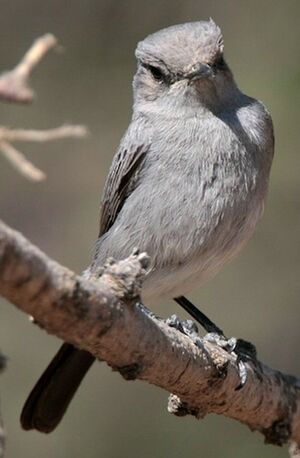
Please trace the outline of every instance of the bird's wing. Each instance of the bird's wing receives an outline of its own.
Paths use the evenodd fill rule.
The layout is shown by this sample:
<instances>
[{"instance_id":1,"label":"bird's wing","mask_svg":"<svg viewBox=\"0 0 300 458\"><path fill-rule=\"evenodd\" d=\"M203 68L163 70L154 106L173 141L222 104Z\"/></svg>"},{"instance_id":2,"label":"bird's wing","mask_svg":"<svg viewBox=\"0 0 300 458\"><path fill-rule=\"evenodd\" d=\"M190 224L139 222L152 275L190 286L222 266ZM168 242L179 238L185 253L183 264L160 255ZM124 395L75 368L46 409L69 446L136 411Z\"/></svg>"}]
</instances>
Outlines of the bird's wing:
<instances>
[{"instance_id":1,"label":"bird's wing","mask_svg":"<svg viewBox=\"0 0 300 458\"><path fill-rule=\"evenodd\" d=\"M136 138L130 141L130 135L127 133L121 143L120 147L115 155L105 185L102 200L102 205L100 219L100 228L99 237L109 230L114 223L127 197L135 188L138 181L138 175L147 152L149 149L149 144L146 140L140 141Z\"/></svg>"}]
</instances>

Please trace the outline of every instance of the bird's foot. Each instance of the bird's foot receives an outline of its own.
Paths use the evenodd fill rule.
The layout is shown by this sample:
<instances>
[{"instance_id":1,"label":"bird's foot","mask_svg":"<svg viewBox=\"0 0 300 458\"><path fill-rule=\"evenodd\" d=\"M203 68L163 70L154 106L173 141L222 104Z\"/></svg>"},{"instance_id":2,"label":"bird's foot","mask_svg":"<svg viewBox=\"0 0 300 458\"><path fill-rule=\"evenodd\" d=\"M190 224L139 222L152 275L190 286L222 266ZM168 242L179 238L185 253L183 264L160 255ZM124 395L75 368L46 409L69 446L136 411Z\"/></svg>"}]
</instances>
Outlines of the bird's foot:
<instances>
[{"instance_id":1,"label":"bird's foot","mask_svg":"<svg viewBox=\"0 0 300 458\"><path fill-rule=\"evenodd\" d=\"M215 344L222 348L230 354L234 356L236 360L240 382L238 386L234 389L239 390L246 384L248 375L247 370L245 363L252 362L256 367L257 363L257 352L255 346L251 343L243 339L232 337L228 339L223 335L213 333L209 333L202 339L206 342L210 342Z\"/></svg>"},{"instance_id":2,"label":"bird's foot","mask_svg":"<svg viewBox=\"0 0 300 458\"><path fill-rule=\"evenodd\" d=\"M239 385L236 388L236 390L243 388L247 381L247 368L245 364L247 362L252 362L254 366L257 366L256 350L255 346L251 343L242 339L238 339L234 337L227 338L221 333L208 333L202 339L198 333L198 328L196 324L193 320L181 320L175 315L173 315L165 321L170 326L175 328L192 339L195 345L200 347L206 342L213 343L223 349L231 355L235 357L240 381Z\"/></svg>"},{"instance_id":3,"label":"bird's foot","mask_svg":"<svg viewBox=\"0 0 300 458\"><path fill-rule=\"evenodd\" d=\"M165 321L167 325L176 329L182 333L190 337L197 346L197 343L202 341L198 333L198 327L194 320L180 320L178 316L174 314L173 315L165 320Z\"/></svg>"}]
</instances>

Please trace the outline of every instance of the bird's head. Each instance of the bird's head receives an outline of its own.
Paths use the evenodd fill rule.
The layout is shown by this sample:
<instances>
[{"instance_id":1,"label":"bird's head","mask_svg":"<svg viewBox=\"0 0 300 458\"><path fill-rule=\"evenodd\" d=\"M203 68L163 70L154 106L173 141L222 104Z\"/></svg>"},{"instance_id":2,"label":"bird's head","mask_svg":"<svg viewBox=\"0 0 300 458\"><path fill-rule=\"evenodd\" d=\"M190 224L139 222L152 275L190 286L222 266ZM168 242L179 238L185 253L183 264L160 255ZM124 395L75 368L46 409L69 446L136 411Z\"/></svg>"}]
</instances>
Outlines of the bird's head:
<instances>
[{"instance_id":1,"label":"bird's head","mask_svg":"<svg viewBox=\"0 0 300 458\"><path fill-rule=\"evenodd\" d=\"M223 57L223 38L220 29L211 18L209 21L201 21L172 26L150 35L138 44L136 51L138 66L137 72L134 78L134 84L135 106L150 110L159 108L164 109L172 108L174 110L200 108L213 110L218 106L222 105L228 97L231 90L237 90L230 70Z\"/></svg>"}]
</instances>

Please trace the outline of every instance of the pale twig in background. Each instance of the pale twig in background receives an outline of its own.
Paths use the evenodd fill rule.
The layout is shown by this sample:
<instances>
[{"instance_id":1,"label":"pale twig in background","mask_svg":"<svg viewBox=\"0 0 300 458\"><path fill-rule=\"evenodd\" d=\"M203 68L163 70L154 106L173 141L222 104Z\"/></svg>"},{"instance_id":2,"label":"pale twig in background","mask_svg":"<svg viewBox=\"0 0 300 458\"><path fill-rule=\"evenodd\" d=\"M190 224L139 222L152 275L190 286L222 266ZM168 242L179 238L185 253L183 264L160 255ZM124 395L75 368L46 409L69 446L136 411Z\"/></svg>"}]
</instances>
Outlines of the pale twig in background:
<instances>
[{"instance_id":1,"label":"pale twig in background","mask_svg":"<svg viewBox=\"0 0 300 458\"><path fill-rule=\"evenodd\" d=\"M88 134L87 127L80 125L64 125L53 129L38 130L12 129L0 126L0 152L15 168L20 173L28 179L35 182L40 181L46 178L45 173L39 169L26 158L23 153L17 150L11 142L20 141L44 142L67 138L83 138ZM13 70L5 72L0 75L0 101L16 103L31 103L34 97L34 92L29 85L29 78L33 70L45 55L53 48L57 45L57 39L51 34L46 34L35 41L19 63ZM5 434L1 414L0 412L0 458L4 458L5 446ZM5 368L5 359L0 352L0 372Z\"/></svg>"},{"instance_id":2,"label":"pale twig in background","mask_svg":"<svg viewBox=\"0 0 300 458\"><path fill-rule=\"evenodd\" d=\"M88 132L86 126L76 125L65 125L57 128L46 130L37 130L11 129L0 126L0 151L5 158L10 162L17 171L28 179L35 182L45 180L46 174L27 159L22 152L19 151L10 143L16 141L24 141L43 142L67 138L82 138L86 136ZM32 101L34 96L34 92L29 86L28 82L30 75L35 67L48 52L57 45L57 39L51 34L46 34L36 40L24 56L20 63L12 70L4 73L0 76L0 100L18 103L28 103Z\"/></svg>"},{"instance_id":3,"label":"pale twig in background","mask_svg":"<svg viewBox=\"0 0 300 458\"><path fill-rule=\"evenodd\" d=\"M34 42L21 61L13 70L5 72L0 76L0 99L6 101L17 103L31 103L34 97L34 92L30 87L28 81L33 70L45 55L53 48L57 45L57 39L51 34L47 34L34 41Z\"/></svg>"},{"instance_id":4,"label":"pale twig in background","mask_svg":"<svg viewBox=\"0 0 300 458\"><path fill-rule=\"evenodd\" d=\"M46 178L46 174L39 169L24 156L24 154L17 150L10 142L17 141L23 141L44 142L67 138L82 138L88 135L88 131L85 126L77 125L65 125L57 128L46 130L32 130L16 129L16 130L3 127L0 127L0 151L9 162L14 166L16 170L28 179L32 181L41 181Z\"/></svg>"},{"instance_id":5,"label":"pale twig in background","mask_svg":"<svg viewBox=\"0 0 300 458\"><path fill-rule=\"evenodd\" d=\"M0 141L0 150L3 155L13 166L17 171L28 179L32 181L43 181L46 177L45 173L39 169L29 161L26 158L23 153L14 148L11 144L4 141Z\"/></svg>"},{"instance_id":6,"label":"pale twig in background","mask_svg":"<svg viewBox=\"0 0 300 458\"><path fill-rule=\"evenodd\" d=\"M88 129L84 126L80 125L64 125L59 127L51 129L43 130L35 130L15 129L11 129L3 127L0 127L0 141L4 140L8 142L21 141L43 142L62 139L67 138L81 138L85 137L88 133Z\"/></svg>"}]
</instances>

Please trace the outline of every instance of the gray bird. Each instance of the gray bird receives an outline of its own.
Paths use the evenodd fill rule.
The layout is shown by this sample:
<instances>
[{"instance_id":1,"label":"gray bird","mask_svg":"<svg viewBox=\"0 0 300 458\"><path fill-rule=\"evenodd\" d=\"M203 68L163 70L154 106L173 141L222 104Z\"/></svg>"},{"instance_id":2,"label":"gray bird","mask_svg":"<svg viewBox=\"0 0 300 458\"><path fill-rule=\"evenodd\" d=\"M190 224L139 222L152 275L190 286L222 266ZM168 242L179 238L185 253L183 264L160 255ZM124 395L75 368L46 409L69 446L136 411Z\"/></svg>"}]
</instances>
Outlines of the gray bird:
<instances>
[{"instance_id":1,"label":"gray bird","mask_svg":"<svg viewBox=\"0 0 300 458\"><path fill-rule=\"evenodd\" d=\"M208 331L222 332L191 305L183 294L209 280L240 251L252 235L263 211L274 147L272 120L263 104L240 91L223 56L223 39L220 29L213 20L188 23L170 27L149 36L137 46L136 55L138 64L133 83L134 99L132 120L119 146L108 175L103 196L99 235L92 263L85 274L93 275L109 256L118 259L126 258L137 247L150 255L151 264L142 289L143 302L166 297L173 298L200 320L204 317L204 325ZM63 345L33 389L23 409L21 421L23 428L50 432L58 425L83 377L94 360L93 356L68 344Z\"/></svg>"}]
</instances>

